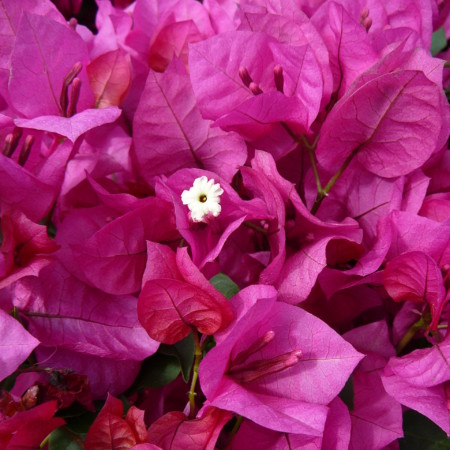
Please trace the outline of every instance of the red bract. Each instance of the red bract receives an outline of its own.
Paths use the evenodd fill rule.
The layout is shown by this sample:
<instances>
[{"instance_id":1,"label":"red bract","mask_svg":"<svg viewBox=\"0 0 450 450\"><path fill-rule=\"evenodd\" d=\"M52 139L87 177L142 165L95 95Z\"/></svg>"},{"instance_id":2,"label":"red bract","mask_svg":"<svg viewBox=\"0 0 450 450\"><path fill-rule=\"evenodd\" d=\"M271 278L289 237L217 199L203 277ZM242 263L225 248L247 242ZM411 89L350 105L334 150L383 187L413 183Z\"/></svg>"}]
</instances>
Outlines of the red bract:
<instances>
[{"instance_id":1,"label":"red bract","mask_svg":"<svg viewBox=\"0 0 450 450\"><path fill-rule=\"evenodd\" d=\"M57 408L56 401L51 401L35 407L27 411L22 411L18 412L11 417L0 422L0 444L4 450L12 450L20 448L39 448L43 440L56 428L65 424L64 419L53 417Z\"/></svg>"},{"instance_id":2,"label":"red bract","mask_svg":"<svg viewBox=\"0 0 450 450\"><path fill-rule=\"evenodd\" d=\"M383 284L390 296L397 302L405 301L422 302L428 303L431 313L432 321L429 328L436 331L440 315L445 304L445 289L441 271L434 260L424 253L416 251L405 253L388 262L383 273Z\"/></svg>"},{"instance_id":3,"label":"red bract","mask_svg":"<svg viewBox=\"0 0 450 450\"><path fill-rule=\"evenodd\" d=\"M120 106L128 90L131 80L131 71L129 59L124 52L118 49L101 55L89 63L86 69L90 85L94 94L96 107L100 108L104 108L108 106Z\"/></svg>"},{"instance_id":4,"label":"red bract","mask_svg":"<svg viewBox=\"0 0 450 450\"><path fill-rule=\"evenodd\" d=\"M150 278L144 276L144 283L138 302L138 314L140 322L152 338L162 343L171 344L175 343L187 336L193 328L204 334L211 335L226 327L232 318L232 310L225 297L211 286L190 259L185 248L178 250L176 260L169 249L162 248L158 253L153 245L153 250L149 255L148 263L150 267L147 272ZM154 273L153 266L159 266L158 275ZM152 278L163 274L164 278Z\"/></svg>"},{"instance_id":5,"label":"red bract","mask_svg":"<svg viewBox=\"0 0 450 450\"><path fill-rule=\"evenodd\" d=\"M148 431L148 437L150 442L159 446L165 450L180 448L187 450L214 450L217 439L223 427L232 417L231 413L213 407L209 407L197 419L189 420L183 412L172 412L163 416L151 425Z\"/></svg>"},{"instance_id":6,"label":"red bract","mask_svg":"<svg viewBox=\"0 0 450 450\"><path fill-rule=\"evenodd\" d=\"M10 284L24 276L37 274L41 268L50 263L51 259L47 255L56 251L58 247L53 240L48 237L46 227L37 224L31 221L23 214L17 210L9 211L4 207L1 219L3 241L0 248L0 271L0 286L3 287Z\"/></svg>"},{"instance_id":7,"label":"red bract","mask_svg":"<svg viewBox=\"0 0 450 450\"><path fill-rule=\"evenodd\" d=\"M169 1L137 1L134 10L135 25L134 30L130 35L128 42L130 46L135 47L142 53L143 60L154 70L163 72L174 56L187 61L188 44L202 39L213 34L213 30L207 14L203 6L192 0L171 0Z\"/></svg>"},{"instance_id":8,"label":"red bract","mask_svg":"<svg viewBox=\"0 0 450 450\"><path fill-rule=\"evenodd\" d=\"M106 402L96 419L90 428L85 441L85 450L109 450L113 449L120 450L126 450L131 448L140 443L148 442L146 429L143 417L145 412L140 410L133 406L129 409L124 419L122 417L124 412L122 402L109 394Z\"/></svg>"}]
</instances>

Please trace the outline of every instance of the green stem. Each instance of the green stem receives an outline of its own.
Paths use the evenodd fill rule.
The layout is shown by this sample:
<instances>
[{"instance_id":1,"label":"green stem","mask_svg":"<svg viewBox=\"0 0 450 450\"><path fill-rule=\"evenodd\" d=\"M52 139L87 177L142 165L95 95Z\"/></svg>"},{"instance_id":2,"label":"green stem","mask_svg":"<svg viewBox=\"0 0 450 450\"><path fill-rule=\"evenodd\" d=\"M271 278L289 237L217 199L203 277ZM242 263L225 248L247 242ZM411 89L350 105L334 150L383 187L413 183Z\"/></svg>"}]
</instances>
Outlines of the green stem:
<instances>
[{"instance_id":1,"label":"green stem","mask_svg":"<svg viewBox=\"0 0 450 450\"><path fill-rule=\"evenodd\" d=\"M307 141L306 138L302 135L301 137L304 144L307 150L310 161L314 175L316 183L317 188L317 192L321 192L322 190L322 186L318 172L318 171L315 159L315 146L317 141L317 137L312 147Z\"/></svg>"},{"instance_id":2,"label":"green stem","mask_svg":"<svg viewBox=\"0 0 450 450\"><path fill-rule=\"evenodd\" d=\"M424 320L421 318L411 326L402 338L397 345L396 350L398 356L409 343L413 338L418 331L423 328L425 324Z\"/></svg>"},{"instance_id":3,"label":"green stem","mask_svg":"<svg viewBox=\"0 0 450 450\"><path fill-rule=\"evenodd\" d=\"M236 423L235 423L231 432L224 447L226 449L230 445L233 438L239 430L240 427L243 420L243 416L237 415L236 419Z\"/></svg>"},{"instance_id":4,"label":"green stem","mask_svg":"<svg viewBox=\"0 0 450 450\"><path fill-rule=\"evenodd\" d=\"M190 414L189 415L191 419L195 418L196 412L196 408L195 401L196 393L195 391L198 378L198 373L199 365L201 361L202 357L202 351L198 334L197 330L193 330L193 334L195 346L195 352L194 350L195 359L193 368L193 372L191 384L189 394Z\"/></svg>"},{"instance_id":5,"label":"green stem","mask_svg":"<svg viewBox=\"0 0 450 450\"><path fill-rule=\"evenodd\" d=\"M315 202L310 212L314 215L316 214L323 200L328 194L331 189L351 162L353 158L361 147L359 145L346 159L342 165L322 190L318 192Z\"/></svg>"},{"instance_id":6,"label":"green stem","mask_svg":"<svg viewBox=\"0 0 450 450\"><path fill-rule=\"evenodd\" d=\"M317 144L319 136L317 136L312 144L309 143L304 135L297 136L290 128L286 123L282 122L280 123L286 131L295 142L304 146L307 150L310 161L314 175L318 192L322 192L322 187L317 168L315 157L315 148Z\"/></svg>"},{"instance_id":7,"label":"green stem","mask_svg":"<svg viewBox=\"0 0 450 450\"><path fill-rule=\"evenodd\" d=\"M41 442L40 446L40 450L42 450L48 443L50 439L51 433Z\"/></svg>"}]
</instances>

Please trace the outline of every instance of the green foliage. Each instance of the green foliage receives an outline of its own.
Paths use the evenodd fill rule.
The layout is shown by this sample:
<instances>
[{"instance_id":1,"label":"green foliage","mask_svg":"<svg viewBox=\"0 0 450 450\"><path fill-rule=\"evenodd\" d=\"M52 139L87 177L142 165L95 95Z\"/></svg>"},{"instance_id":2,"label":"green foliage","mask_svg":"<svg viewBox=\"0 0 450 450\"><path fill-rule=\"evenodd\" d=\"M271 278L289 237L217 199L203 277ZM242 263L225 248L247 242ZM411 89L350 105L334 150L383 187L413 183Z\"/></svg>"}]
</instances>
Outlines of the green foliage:
<instances>
[{"instance_id":1,"label":"green foliage","mask_svg":"<svg viewBox=\"0 0 450 450\"><path fill-rule=\"evenodd\" d=\"M434 32L432 36L431 50L431 54L434 56L443 50L447 45L447 41L444 29L442 26L441 28Z\"/></svg>"},{"instance_id":2,"label":"green foliage","mask_svg":"<svg viewBox=\"0 0 450 450\"><path fill-rule=\"evenodd\" d=\"M194 351L195 347L193 335L191 332L189 336L173 345L169 345L161 344L159 352L177 358L181 371L184 381L188 382L190 375L194 359Z\"/></svg>"},{"instance_id":3,"label":"green foliage","mask_svg":"<svg viewBox=\"0 0 450 450\"><path fill-rule=\"evenodd\" d=\"M411 410L405 412L403 419L403 428L405 437L399 440L400 450L441 450L450 449L450 441L442 430L435 424L426 417L415 411Z\"/></svg>"},{"instance_id":4,"label":"green foliage","mask_svg":"<svg viewBox=\"0 0 450 450\"><path fill-rule=\"evenodd\" d=\"M237 284L232 281L228 276L222 273L219 273L210 279L211 284L228 299L235 295L239 292L239 288Z\"/></svg>"},{"instance_id":5,"label":"green foliage","mask_svg":"<svg viewBox=\"0 0 450 450\"><path fill-rule=\"evenodd\" d=\"M51 433L49 441L49 450L83 450L82 442L81 438L77 436L69 430L64 427L55 430Z\"/></svg>"},{"instance_id":6,"label":"green foliage","mask_svg":"<svg viewBox=\"0 0 450 450\"><path fill-rule=\"evenodd\" d=\"M140 373L133 384L131 388L130 387L125 395L130 395L139 390L147 387L156 388L164 386L175 380L180 373L180 363L176 356L167 355L158 352L150 357L143 361Z\"/></svg>"}]
</instances>

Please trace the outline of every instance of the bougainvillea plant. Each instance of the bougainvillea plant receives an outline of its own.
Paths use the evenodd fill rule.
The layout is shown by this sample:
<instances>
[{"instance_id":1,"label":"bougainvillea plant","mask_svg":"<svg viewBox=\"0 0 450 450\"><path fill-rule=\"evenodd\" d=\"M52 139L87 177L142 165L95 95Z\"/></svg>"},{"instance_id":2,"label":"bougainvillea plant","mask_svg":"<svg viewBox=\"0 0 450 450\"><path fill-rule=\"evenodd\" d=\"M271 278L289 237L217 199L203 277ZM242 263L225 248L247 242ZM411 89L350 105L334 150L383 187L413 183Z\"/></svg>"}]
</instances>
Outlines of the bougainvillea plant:
<instances>
[{"instance_id":1,"label":"bougainvillea plant","mask_svg":"<svg viewBox=\"0 0 450 450\"><path fill-rule=\"evenodd\" d=\"M450 130L450 2L446 0L129 0L0 0L0 449L99 450L273 450L296 449L355 450L448 448L450 433L450 153L447 146Z\"/></svg>"}]
</instances>

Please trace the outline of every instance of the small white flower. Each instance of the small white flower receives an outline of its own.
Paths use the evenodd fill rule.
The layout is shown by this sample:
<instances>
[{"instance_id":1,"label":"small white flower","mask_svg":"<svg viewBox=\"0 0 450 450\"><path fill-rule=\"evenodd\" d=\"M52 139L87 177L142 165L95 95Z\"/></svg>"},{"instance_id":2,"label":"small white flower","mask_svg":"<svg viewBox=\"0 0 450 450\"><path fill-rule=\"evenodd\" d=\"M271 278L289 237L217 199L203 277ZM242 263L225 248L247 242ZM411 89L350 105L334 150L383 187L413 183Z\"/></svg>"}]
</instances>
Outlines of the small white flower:
<instances>
[{"instance_id":1,"label":"small white flower","mask_svg":"<svg viewBox=\"0 0 450 450\"><path fill-rule=\"evenodd\" d=\"M191 188L182 192L181 198L184 205L187 205L191 213L191 217L194 222L199 222L204 221L204 218L210 215L216 217L221 213L220 197L224 192L220 185L212 179L208 180L207 176L201 176L203 177L196 178Z\"/></svg>"}]
</instances>

